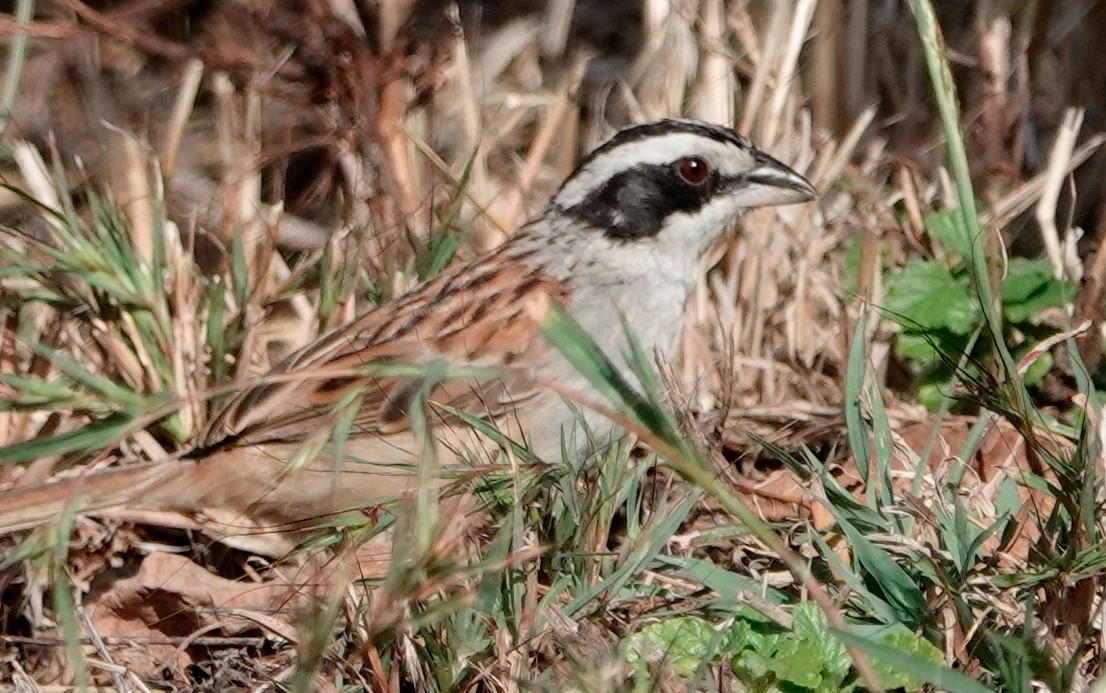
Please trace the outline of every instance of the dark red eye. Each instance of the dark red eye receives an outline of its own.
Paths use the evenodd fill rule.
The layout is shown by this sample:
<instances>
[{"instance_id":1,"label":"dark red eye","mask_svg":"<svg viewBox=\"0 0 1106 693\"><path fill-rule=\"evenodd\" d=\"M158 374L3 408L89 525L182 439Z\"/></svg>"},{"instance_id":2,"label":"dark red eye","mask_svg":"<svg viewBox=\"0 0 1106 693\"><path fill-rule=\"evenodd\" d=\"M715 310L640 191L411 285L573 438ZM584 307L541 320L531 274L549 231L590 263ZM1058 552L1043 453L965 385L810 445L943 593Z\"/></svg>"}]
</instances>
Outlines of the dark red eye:
<instances>
[{"instance_id":1,"label":"dark red eye","mask_svg":"<svg viewBox=\"0 0 1106 693\"><path fill-rule=\"evenodd\" d=\"M696 157L687 157L678 161L676 165L676 169L680 177L686 182L693 185L699 185L705 182L711 173L710 165L703 159Z\"/></svg>"}]
</instances>

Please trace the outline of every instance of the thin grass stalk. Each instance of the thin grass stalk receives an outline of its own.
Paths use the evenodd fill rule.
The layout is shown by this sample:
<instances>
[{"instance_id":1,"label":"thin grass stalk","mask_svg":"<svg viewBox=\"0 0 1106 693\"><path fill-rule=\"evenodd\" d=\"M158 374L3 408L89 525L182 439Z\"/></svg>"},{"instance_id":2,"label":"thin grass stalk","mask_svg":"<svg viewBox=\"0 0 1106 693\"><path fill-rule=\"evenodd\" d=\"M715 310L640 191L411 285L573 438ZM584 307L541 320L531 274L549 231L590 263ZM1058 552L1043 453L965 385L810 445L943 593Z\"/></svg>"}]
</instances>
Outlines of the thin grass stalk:
<instances>
[{"instance_id":1,"label":"thin grass stalk","mask_svg":"<svg viewBox=\"0 0 1106 693\"><path fill-rule=\"evenodd\" d=\"M204 69L204 63L198 59L192 59L186 66L183 79L177 95L162 146L161 165L162 174L167 177L171 176L175 168L178 155L186 128L194 107Z\"/></svg>"},{"instance_id":2,"label":"thin grass stalk","mask_svg":"<svg viewBox=\"0 0 1106 693\"><path fill-rule=\"evenodd\" d=\"M811 25L817 4L816 0L800 0L795 4L791 19L791 23L780 61L776 84L771 96L766 117L763 126L763 139L767 146L774 146L777 142L778 130L784 122L791 122L784 114L788 98L796 91L793 82L798 76L797 70L801 48Z\"/></svg>"},{"instance_id":3,"label":"thin grass stalk","mask_svg":"<svg viewBox=\"0 0 1106 693\"><path fill-rule=\"evenodd\" d=\"M968 460L975 454L984 436L994 421L993 413L984 411L975 421L957 453L961 461ZM952 407L953 399L947 396L942 399L941 405L935 416L933 432L922 452L923 463L928 460L940 432L941 423ZM958 381L957 373L963 373L968 365L972 351L983 330L983 326L979 325L973 332L958 361L953 377L948 380L947 386L950 390L954 388ZM950 483L958 487L968 468L967 464L962 462L951 474ZM920 490L922 475L919 474L912 484L912 492L916 495Z\"/></svg>"},{"instance_id":4,"label":"thin grass stalk","mask_svg":"<svg viewBox=\"0 0 1106 693\"><path fill-rule=\"evenodd\" d=\"M1045 186L1035 210L1035 217L1038 224L1042 241L1053 270L1054 277L1060 279L1066 274L1077 283L1081 277L1081 266L1072 267L1067 264L1064 248L1056 222L1057 205L1067 176L1076 142L1084 117L1084 109L1068 109L1065 113L1061 124L1058 129L1046 169L1048 175L1045 181ZM1065 229L1065 235L1070 234L1070 229Z\"/></svg>"},{"instance_id":5,"label":"thin grass stalk","mask_svg":"<svg viewBox=\"0 0 1106 693\"><path fill-rule=\"evenodd\" d=\"M12 36L8 54L8 62L4 82L3 90L0 94L0 139L2 139L8 125L18 93L26 58L27 34L20 30ZM17 0L14 15L16 22L20 25L27 25L32 19L35 5L34 0Z\"/></svg>"},{"instance_id":6,"label":"thin grass stalk","mask_svg":"<svg viewBox=\"0 0 1106 693\"><path fill-rule=\"evenodd\" d=\"M966 150L960 125L960 113L956 90L947 59L947 50L930 0L911 0L910 6L914 13L942 129L945 136L948 161L957 192L962 228L966 229L971 245L969 262L972 270L973 283L982 307L983 314L1005 373L1012 374L1016 372L1016 366L1003 337L1001 309L992 286L984 238L976 205ZM1029 406L1028 395L1019 398L1028 412ZM1025 387L1018 387L1018 391L1023 392Z\"/></svg>"},{"instance_id":7,"label":"thin grass stalk","mask_svg":"<svg viewBox=\"0 0 1106 693\"><path fill-rule=\"evenodd\" d=\"M48 530L49 549L47 554L49 558L49 571L52 585L51 594L57 620L77 689L86 690L91 686L88 668L81 645L80 627L77 616L77 606L73 598L66 568L68 564L68 539L72 532L74 520L76 516L76 508L70 505L65 508L59 521Z\"/></svg>"},{"instance_id":8,"label":"thin grass stalk","mask_svg":"<svg viewBox=\"0 0 1106 693\"><path fill-rule=\"evenodd\" d=\"M981 221L984 225L992 225L999 228L1006 226L1021 214L1038 202L1052 173L1046 170L1022 183L993 204L990 210L983 214ZM1100 133L1089 137L1073 151L1063 176L1068 176L1095 154L1106 141L1106 134Z\"/></svg>"},{"instance_id":9,"label":"thin grass stalk","mask_svg":"<svg viewBox=\"0 0 1106 693\"><path fill-rule=\"evenodd\" d=\"M946 150L959 201L959 207L964 226L969 232L972 242L972 261L978 293L988 315L995 309L994 299L989 276L981 273L987 266L966 151L960 127L960 115L955 85L946 58L947 50L930 0L912 0L910 4L915 16L919 36L923 45L923 52L932 85L942 129L946 139ZM994 334L996 341L1002 342L1000 330ZM1001 328L1001 322L994 327Z\"/></svg>"},{"instance_id":10,"label":"thin grass stalk","mask_svg":"<svg viewBox=\"0 0 1106 693\"><path fill-rule=\"evenodd\" d=\"M752 135L753 126L764 112L766 95L772 74L772 67L780 51L787 24L787 6L783 3L773 3L771 7L771 17L761 49L756 59L756 69L751 83L746 92L742 114L738 127L740 131ZM744 13L749 25L752 26L752 20ZM762 124L760 130L763 131L765 118L760 118Z\"/></svg>"}]
</instances>

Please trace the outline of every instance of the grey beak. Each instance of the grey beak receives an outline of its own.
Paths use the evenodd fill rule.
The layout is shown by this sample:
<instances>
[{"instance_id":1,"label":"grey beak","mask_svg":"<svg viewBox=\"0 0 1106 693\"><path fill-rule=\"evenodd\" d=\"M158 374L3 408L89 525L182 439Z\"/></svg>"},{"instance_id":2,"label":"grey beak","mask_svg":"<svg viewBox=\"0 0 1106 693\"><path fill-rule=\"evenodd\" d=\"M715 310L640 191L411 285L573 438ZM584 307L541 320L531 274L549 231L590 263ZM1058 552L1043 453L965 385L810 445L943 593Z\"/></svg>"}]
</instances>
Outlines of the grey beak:
<instances>
[{"instance_id":1,"label":"grey beak","mask_svg":"<svg viewBox=\"0 0 1106 693\"><path fill-rule=\"evenodd\" d=\"M744 175L744 187L740 190L743 205L749 208L791 204L809 201L817 198L817 189L801 175L786 165L762 152L758 151L754 154L756 166Z\"/></svg>"}]
</instances>

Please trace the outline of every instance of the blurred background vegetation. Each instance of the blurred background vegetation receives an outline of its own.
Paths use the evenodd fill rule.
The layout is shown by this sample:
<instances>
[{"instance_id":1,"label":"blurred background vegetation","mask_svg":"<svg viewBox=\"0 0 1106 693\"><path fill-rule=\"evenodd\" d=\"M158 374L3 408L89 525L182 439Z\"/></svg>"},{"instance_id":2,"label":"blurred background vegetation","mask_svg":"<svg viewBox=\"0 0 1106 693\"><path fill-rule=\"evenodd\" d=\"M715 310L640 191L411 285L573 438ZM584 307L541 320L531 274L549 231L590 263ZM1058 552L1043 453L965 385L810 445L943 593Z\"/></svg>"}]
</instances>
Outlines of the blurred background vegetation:
<instances>
[{"instance_id":1,"label":"blurred background vegetation","mask_svg":"<svg viewBox=\"0 0 1106 693\"><path fill-rule=\"evenodd\" d=\"M446 552L401 547L382 561L375 525L330 527L317 544L278 558L207 541L196 517L68 517L55 529L0 537L0 676L28 690L75 683L184 690L785 690L1089 690L1104 662L1101 419L1103 297L1106 293L1106 69L1106 3L1095 0L933 0L946 45L936 44L915 3L898 0L293 0L27 0L0 4L3 51L0 134L0 492L187 451L213 406L295 348L443 268L500 242L540 207L582 154L621 124L677 114L730 123L809 177L823 193L818 205L750 213L692 301L681 362L663 365L664 396L641 364L647 405L628 392L619 404L653 410L649 442L668 451L666 466L643 447L619 446L597 460L533 467L508 458L485 489L489 519L462 529ZM839 616L875 665L865 680L829 627ZM948 61L954 85L934 81L933 55Z\"/></svg>"}]
</instances>

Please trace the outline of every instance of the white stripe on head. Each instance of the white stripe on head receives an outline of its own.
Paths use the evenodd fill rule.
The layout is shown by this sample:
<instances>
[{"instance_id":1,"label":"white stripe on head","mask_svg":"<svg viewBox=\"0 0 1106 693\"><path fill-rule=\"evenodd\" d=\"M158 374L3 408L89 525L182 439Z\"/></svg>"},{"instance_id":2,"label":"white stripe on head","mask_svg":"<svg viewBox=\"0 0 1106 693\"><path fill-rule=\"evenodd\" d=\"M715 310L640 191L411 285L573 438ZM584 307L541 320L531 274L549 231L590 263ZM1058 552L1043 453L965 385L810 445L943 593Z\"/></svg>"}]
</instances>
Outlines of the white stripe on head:
<instances>
[{"instance_id":1,"label":"white stripe on head","mask_svg":"<svg viewBox=\"0 0 1106 693\"><path fill-rule=\"evenodd\" d=\"M733 141L710 136L705 125L689 121L663 121L676 127L681 126L703 128L703 132L681 129L631 140L623 144L618 144L603 152L604 144L568 179L554 198L553 203L563 208L569 208L581 202L591 193L612 177L637 165L663 165L673 163L684 157L702 157L724 177L739 176L755 166L752 147L744 138Z\"/></svg>"}]
</instances>

